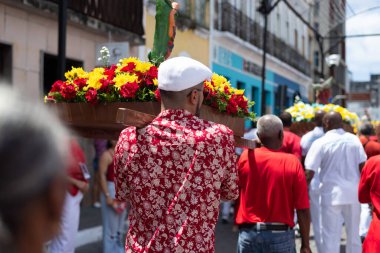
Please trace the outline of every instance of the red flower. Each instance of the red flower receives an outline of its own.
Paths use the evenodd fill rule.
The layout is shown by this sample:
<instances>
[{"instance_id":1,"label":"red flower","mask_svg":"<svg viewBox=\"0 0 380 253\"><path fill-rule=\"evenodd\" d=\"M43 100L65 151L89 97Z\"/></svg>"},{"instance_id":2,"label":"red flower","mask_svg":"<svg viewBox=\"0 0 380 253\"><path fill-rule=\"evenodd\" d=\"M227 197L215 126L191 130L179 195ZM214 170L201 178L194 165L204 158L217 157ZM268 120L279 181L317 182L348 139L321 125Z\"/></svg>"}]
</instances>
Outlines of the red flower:
<instances>
[{"instance_id":1,"label":"red flower","mask_svg":"<svg viewBox=\"0 0 380 253\"><path fill-rule=\"evenodd\" d=\"M113 80L113 79L115 76L115 71L117 67L116 65L112 65L111 67L105 69L104 74L105 75L107 75L107 79L109 80Z\"/></svg>"},{"instance_id":2,"label":"red flower","mask_svg":"<svg viewBox=\"0 0 380 253\"><path fill-rule=\"evenodd\" d=\"M136 93L139 88L139 84L138 86L137 82L133 82L131 83L127 83L121 87L120 92L121 96L125 98L135 98Z\"/></svg>"},{"instance_id":3,"label":"red flower","mask_svg":"<svg viewBox=\"0 0 380 253\"><path fill-rule=\"evenodd\" d=\"M137 65L133 62L129 62L126 66L121 69L121 71L126 72L133 72L136 66Z\"/></svg>"},{"instance_id":4,"label":"red flower","mask_svg":"<svg viewBox=\"0 0 380 253\"><path fill-rule=\"evenodd\" d=\"M248 102L244 97L243 95L238 95L234 94L231 96L231 100L234 100L240 108L245 109L249 108L248 107Z\"/></svg>"},{"instance_id":5,"label":"red flower","mask_svg":"<svg viewBox=\"0 0 380 253\"><path fill-rule=\"evenodd\" d=\"M148 70L147 75L148 76L152 79L157 78L158 76L158 70L156 66L153 66Z\"/></svg>"},{"instance_id":6,"label":"red flower","mask_svg":"<svg viewBox=\"0 0 380 253\"><path fill-rule=\"evenodd\" d=\"M238 106L237 104L234 100L230 100L226 108L227 113L230 114L237 114L238 110Z\"/></svg>"},{"instance_id":7,"label":"red flower","mask_svg":"<svg viewBox=\"0 0 380 253\"><path fill-rule=\"evenodd\" d=\"M160 92L158 88L155 92L155 97L157 101L161 101Z\"/></svg>"},{"instance_id":8,"label":"red flower","mask_svg":"<svg viewBox=\"0 0 380 253\"><path fill-rule=\"evenodd\" d=\"M59 80L57 81L53 84L51 89L50 92L60 92L62 88L65 83L63 81Z\"/></svg>"},{"instance_id":9,"label":"red flower","mask_svg":"<svg viewBox=\"0 0 380 253\"><path fill-rule=\"evenodd\" d=\"M90 103L94 104L97 103L97 93L96 89L92 88L89 88L85 95L85 99Z\"/></svg>"},{"instance_id":10,"label":"red flower","mask_svg":"<svg viewBox=\"0 0 380 253\"><path fill-rule=\"evenodd\" d=\"M71 99L75 98L76 94L76 91L74 85L70 84L65 83L67 84L65 85L63 85L61 89L60 93L63 97L63 98L67 99Z\"/></svg>"},{"instance_id":11,"label":"red flower","mask_svg":"<svg viewBox=\"0 0 380 253\"><path fill-rule=\"evenodd\" d=\"M74 80L74 83L78 86L79 90L82 90L85 85L86 87L87 83L87 79L83 78L78 78Z\"/></svg>"},{"instance_id":12,"label":"red flower","mask_svg":"<svg viewBox=\"0 0 380 253\"><path fill-rule=\"evenodd\" d=\"M224 93L226 94L230 94L229 88L226 86L224 86Z\"/></svg>"},{"instance_id":13,"label":"red flower","mask_svg":"<svg viewBox=\"0 0 380 253\"><path fill-rule=\"evenodd\" d=\"M114 82L111 80L107 78L108 79L102 78L100 81L100 82L102 85L99 90L104 92L108 92L109 88L109 86L114 85Z\"/></svg>"}]
</instances>

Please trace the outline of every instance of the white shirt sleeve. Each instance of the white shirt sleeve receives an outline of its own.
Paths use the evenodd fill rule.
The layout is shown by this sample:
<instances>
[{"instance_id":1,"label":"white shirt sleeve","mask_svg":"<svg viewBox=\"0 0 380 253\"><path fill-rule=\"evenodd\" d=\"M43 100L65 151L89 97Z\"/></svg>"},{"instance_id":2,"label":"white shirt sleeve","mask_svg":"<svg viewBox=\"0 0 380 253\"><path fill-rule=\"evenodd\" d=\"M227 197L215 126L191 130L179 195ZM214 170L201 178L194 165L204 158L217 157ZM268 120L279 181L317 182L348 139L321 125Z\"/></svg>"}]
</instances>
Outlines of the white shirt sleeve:
<instances>
[{"instance_id":1,"label":"white shirt sleeve","mask_svg":"<svg viewBox=\"0 0 380 253\"><path fill-rule=\"evenodd\" d=\"M359 164L366 162L367 158L367 156L363 147L361 143L359 142L361 141L358 141L359 155Z\"/></svg>"},{"instance_id":2,"label":"white shirt sleeve","mask_svg":"<svg viewBox=\"0 0 380 253\"><path fill-rule=\"evenodd\" d=\"M322 162L321 155L321 146L323 145L320 145L318 140L314 142L313 142L307 154L305 161L305 169L314 171L315 173L321 166L321 160Z\"/></svg>"},{"instance_id":3,"label":"white shirt sleeve","mask_svg":"<svg viewBox=\"0 0 380 253\"><path fill-rule=\"evenodd\" d=\"M303 157L304 155L305 157L308 152L310 148L311 145L310 138L311 140L310 135L311 132L308 133L303 136L302 136L300 144L301 145L302 153Z\"/></svg>"}]
</instances>

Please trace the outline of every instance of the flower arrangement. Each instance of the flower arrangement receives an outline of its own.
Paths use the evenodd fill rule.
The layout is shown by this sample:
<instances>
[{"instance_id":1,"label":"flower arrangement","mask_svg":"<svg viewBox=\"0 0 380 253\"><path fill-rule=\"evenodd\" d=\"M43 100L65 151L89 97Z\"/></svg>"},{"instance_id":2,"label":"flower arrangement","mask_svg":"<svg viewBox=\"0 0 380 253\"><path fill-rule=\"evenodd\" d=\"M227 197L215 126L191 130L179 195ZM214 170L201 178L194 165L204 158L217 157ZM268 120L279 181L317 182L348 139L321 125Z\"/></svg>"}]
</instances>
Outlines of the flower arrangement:
<instances>
[{"instance_id":1,"label":"flower arrangement","mask_svg":"<svg viewBox=\"0 0 380 253\"><path fill-rule=\"evenodd\" d=\"M357 114L349 111L345 108L341 106L333 104L325 104L327 105L319 104L306 104L302 102L297 102L291 107L285 110L292 115L293 122L311 122L314 118L315 112L321 110L328 112L334 111L340 113L344 121L349 124L355 128L358 124L359 120Z\"/></svg>"},{"instance_id":2,"label":"flower arrangement","mask_svg":"<svg viewBox=\"0 0 380 253\"><path fill-rule=\"evenodd\" d=\"M140 61L139 59L131 57L120 60L118 64L105 67L98 67L89 72L84 71L83 68L73 68L65 74L66 81L59 80L55 82L50 91L45 99L60 102L81 102L95 104L99 103L122 102L139 102L160 101L157 78L158 68L149 62ZM256 115L248 110L255 104L243 95L245 90L240 90L233 88L227 79L220 75L214 74L211 81L204 81L204 104L211 106L219 111L230 115L254 120ZM103 62L107 63L106 54Z\"/></svg>"}]
</instances>

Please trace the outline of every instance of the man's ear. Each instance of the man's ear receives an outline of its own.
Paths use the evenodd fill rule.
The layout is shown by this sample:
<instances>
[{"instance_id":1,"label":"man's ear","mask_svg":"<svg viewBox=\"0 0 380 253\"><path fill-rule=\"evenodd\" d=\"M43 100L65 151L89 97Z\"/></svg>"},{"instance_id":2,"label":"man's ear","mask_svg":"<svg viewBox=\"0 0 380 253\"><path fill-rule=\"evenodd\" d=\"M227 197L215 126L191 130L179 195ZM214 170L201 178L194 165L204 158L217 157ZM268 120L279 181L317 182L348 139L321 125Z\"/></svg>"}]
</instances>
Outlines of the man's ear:
<instances>
[{"instance_id":1,"label":"man's ear","mask_svg":"<svg viewBox=\"0 0 380 253\"><path fill-rule=\"evenodd\" d=\"M198 92L200 91L194 90L191 92L190 99L190 103L193 105L197 105L198 103L199 96Z\"/></svg>"}]
</instances>

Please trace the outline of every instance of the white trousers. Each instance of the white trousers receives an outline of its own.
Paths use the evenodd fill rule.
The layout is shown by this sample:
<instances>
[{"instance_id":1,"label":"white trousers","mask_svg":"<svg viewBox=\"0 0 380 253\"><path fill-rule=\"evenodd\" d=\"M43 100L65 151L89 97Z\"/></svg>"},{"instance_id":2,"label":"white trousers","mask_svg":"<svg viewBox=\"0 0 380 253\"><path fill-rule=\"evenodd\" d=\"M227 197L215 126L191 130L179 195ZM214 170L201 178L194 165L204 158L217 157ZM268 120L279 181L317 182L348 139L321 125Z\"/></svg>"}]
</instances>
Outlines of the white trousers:
<instances>
[{"instance_id":1,"label":"white trousers","mask_svg":"<svg viewBox=\"0 0 380 253\"><path fill-rule=\"evenodd\" d=\"M322 204L321 209L322 233L322 253L340 253L340 242L343 224L341 219L343 218L346 229L347 240L346 249L346 253L362 253L362 248L361 241L359 235L360 211L360 203L355 204L343 205L334 205L336 206Z\"/></svg>"},{"instance_id":2,"label":"white trousers","mask_svg":"<svg viewBox=\"0 0 380 253\"><path fill-rule=\"evenodd\" d=\"M75 247L75 237L76 237L79 225L80 211L80 203L84 195L80 192L75 196L73 196L66 192L66 196L61 219L61 233L55 238L51 242L48 253L74 253Z\"/></svg>"},{"instance_id":3,"label":"white trousers","mask_svg":"<svg viewBox=\"0 0 380 253\"><path fill-rule=\"evenodd\" d=\"M321 210L320 204L321 206L319 190L309 190L310 208L311 220L313 227L314 239L316 244L317 250L317 252L322 252L321 239L321 226L322 228L321 221L321 213L320 208Z\"/></svg>"},{"instance_id":4,"label":"white trousers","mask_svg":"<svg viewBox=\"0 0 380 253\"><path fill-rule=\"evenodd\" d=\"M372 218L371 215L371 211L368 204L361 204L360 224L359 235L364 237L367 235Z\"/></svg>"}]
</instances>

